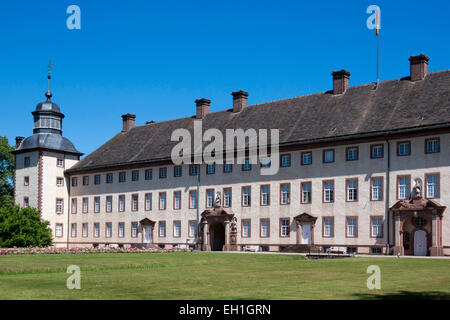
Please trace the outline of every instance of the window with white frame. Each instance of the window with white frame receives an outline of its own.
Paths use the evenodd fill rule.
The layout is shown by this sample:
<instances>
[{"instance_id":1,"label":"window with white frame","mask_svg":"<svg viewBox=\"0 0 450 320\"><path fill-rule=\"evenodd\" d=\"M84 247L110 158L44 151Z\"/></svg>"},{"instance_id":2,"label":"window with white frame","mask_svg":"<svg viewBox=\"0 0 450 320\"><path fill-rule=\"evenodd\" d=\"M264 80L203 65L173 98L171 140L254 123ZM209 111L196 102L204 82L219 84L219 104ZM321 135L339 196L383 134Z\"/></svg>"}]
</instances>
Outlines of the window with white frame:
<instances>
[{"instance_id":1,"label":"window with white frame","mask_svg":"<svg viewBox=\"0 0 450 320\"><path fill-rule=\"evenodd\" d=\"M174 193L174 209L181 209L181 192L179 191L175 192Z\"/></svg>"},{"instance_id":2,"label":"window with white frame","mask_svg":"<svg viewBox=\"0 0 450 320\"><path fill-rule=\"evenodd\" d=\"M347 180L347 201L352 202L359 200L358 199L358 181L356 180Z\"/></svg>"},{"instance_id":3,"label":"window with white frame","mask_svg":"<svg viewBox=\"0 0 450 320\"><path fill-rule=\"evenodd\" d=\"M214 203L214 189L207 189L206 202L206 207L211 208L209 207L213 207Z\"/></svg>"},{"instance_id":4,"label":"window with white frame","mask_svg":"<svg viewBox=\"0 0 450 320\"><path fill-rule=\"evenodd\" d=\"M410 186L410 178L406 176L404 177L398 177L398 198L401 199L407 199L409 198Z\"/></svg>"},{"instance_id":5,"label":"window with white frame","mask_svg":"<svg viewBox=\"0 0 450 320\"><path fill-rule=\"evenodd\" d=\"M123 238L125 234L125 225L122 221L120 224L119 222L119 238Z\"/></svg>"},{"instance_id":6,"label":"window with white frame","mask_svg":"<svg viewBox=\"0 0 450 320\"><path fill-rule=\"evenodd\" d=\"M95 213L99 213L100 211L100 197L95 197L94 200L94 211Z\"/></svg>"},{"instance_id":7,"label":"window with white frame","mask_svg":"<svg viewBox=\"0 0 450 320\"><path fill-rule=\"evenodd\" d=\"M289 204L290 202L290 184L282 184L281 187L281 203L282 205Z\"/></svg>"},{"instance_id":8,"label":"window with white frame","mask_svg":"<svg viewBox=\"0 0 450 320\"><path fill-rule=\"evenodd\" d=\"M439 140L438 138L434 138L432 139L426 139L426 153L438 153L439 151Z\"/></svg>"},{"instance_id":9,"label":"window with white frame","mask_svg":"<svg viewBox=\"0 0 450 320\"><path fill-rule=\"evenodd\" d=\"M72 223L71 226L71 237L74 238L77 236L77 225L76 223Z\"/></svg>"},{"instance_id":10,"label":"window with white frame","mask_svg":"<svg viewBox=\"0 0 450 320\"><path fill-rule=\"evenodd\" d=\"M242 171L250 171L251 169L251 164L249 159L245 159L243 164L242 165Z\"/></svg>"},{"instance_id":11,"label":"window with white frame","mask_svg":"<svg viewBox=\"0 0 450 320\"><path fill-rule=\"evenodd\" d=\"M334 219L332 218L324 218L323 221L324 221L323 232L323 236L326 237L333 237L334 233Z\"/></svg>"},{"instance_id":12,"label":"window with white frame","mask_svg":"<svg viewBox=\"0 0 450 320\"><path fill-rule=\"evenodd\" d=\"M224 207L231 207L231 201L232 193L230 188L226 188L228 189L224 189Z\"/></svg>"},{"instance_id":13,"label":"window with white frame","mask_svg":"<svg viewBox=\"0 0 450 320\"><path fill-rule=\"evenodd\" d=\"M215 172L215 164L213 163L211 164L207 164L207 174L214 174Z\"/></svg>"},{"instance_id":14,"label":"window with white frame","mask_svg":"<svg viewBox=\"0 0 450 320\"><path fill-rule=\"evenodd\" d=\"M166 208L166 193L164 192L159 194L159 209L161 210L165 210Z\"/></svg>"},{"instance_id":15,"label":"window with white frame","mask_svg":"<svg viewBox=\"0 0 450 320\"><path fill-rule=\"evenodd\" d=\"M197 192L195 190L191 190L190 192L189 190L189 206L191 209L195 209L197 205Z\"/></svg>"},{"instance_id":16,"label":"window with white frame","mask_svg":"<svg viewBox=\"0 0 450 320\"><path fill-rule=\"evenodd\" d=\"M181 177L182 175L182 167L180 166L175 166L174 169L174 177Z\"/></svg>"},{"instance_id":17,"label":"window with white frame","mask_svg":"<svg viewBox=\"0 0 450 320\"><path fill-rule=\"evenodd\" d=\"M163 168L159 168L159 178L162 179L168 178L167 177L167 168L165 167L161 167Z\"/></svg>"},{"instance_id":18,"label":"window with white frame","mask_svg":"<svg viewBox=\"0 0 450 320\"><path fill-rule=\"evenodd\" d=\"M268 185L265 185L261 186L261 204L262 206L266 206L270 204L270 186Z\"/></svg>"},{"instance_id":19,"label":"window with white frame","mask_svg":"<svg viewBox=\"0 0 450 320\"><path fill-rule=\"evenodd\" d=\"M165 237L166 235L166 222L164 221L160 221L159 224L159 236L161 237Z\"/></svg>"},{"instance_id":20,"label":"window with white frame","mask_svg":"<svg viewBox=\"0 0 450 320\"><path fill-rule=\"evenodd\" d=\"M56 202L56 213L58 214L62 214L63 212L63 199L57 199Z\"/></svg>"},{"instance_id":21,"label":"window with white frame","mask_svg":"<svg viewBox=\"0 0 450 320\"><path fill-rule=\"evenodd\" d=\"M112 224L110 223L106 223L106 237L108 238L112 236Z\"/></svg>"},{"instance_id":22,"label":"window with white frame","mask_svg":"<svg viewBox=\"0 0 450 320\"><path fill-rule=\"evenodd\" d=\"M301 185L302 199L302 203L307 204L311 203L311 183L309 182L305 183L302 183Z\"/></svg>"},{"instance_id":23,"label":"window with white frame","mask_svg":"<svg viewBox=\"0 0 450 320\"><path fill-rule=\"evenodd\" d=\"M323 162L325 163L329 163L334 162L334 150L324 150L323 153Z\"/></svg>"},{"instance_id":24,"label":"window with white frame","mask_svg":"<svg viewBox=\"0 0 450 320\"><path fill-rule=\"evenodd\" d=\"M94 223L94 237L98 238L100 235L100 224L98 223Z\"/></svg>"},{"instance_id":25,"label":"window with white frame","mask_svg":"<svg viewBox=\"0 0 450 320\"><path fill-rule=\"evenodd\" d=\"M291 163L291 156L290 154L286 154L281 156L281 167L290 167Z\"/></svg>"},{"instance_id":26,"label":"window with white frame","mask_svg":"<svg viewBox=\"0 0 450 320\"><path fill-rule=\"evenodd\" d=\"M347 161L351 161L358 160L358 147L349 147L351 148L347 148Z\"/></svg>"},{"instance_id":27,"label":"window with white frame","mask_svg":"<svg viewBox=\"0 0 450 320\"><path fill-rule=\"evenodd\" d=\"M249 186L247 187L243 187L242 190L242 206L246 207L250 206L251 202L251 190Z\"/></svg>"},{"instance_id":28,"label":"window with white frame","mask_svg":"<svg viewBox=\"0 0 450 320\"><path fill-rule=\"evenodd\" d=\"M322 200L326 203L329 203L334 201L334 182L332 181L325 181L323 184L323 188L324 188L323 192L324 196L324 200Z\"/></svg>"},{"instance_id":29,"label":"window with white frame","mask_svg":"<svg viewBox=\"0 0 450 320\"><path fill-rule=\"evenodd\" d=\"M281 237L288 237L289 235L290 228L289 225L289 219L281 219L280 233Z\"/></svg>"},{"instance_id":30,"label":"window with white frame","mask_svg":"<svg viewBox=\"0 0 450 320\"><path fill-rule=\"evenodd\" d=\"M347 217L347 237L357 237L357 218L353 217Z\"/></svg>"},{"instance_id":31,"label":"window with white frame","mask_svg":"<svg viewBox=\"0 0 450 320\"><path fill-rule=\"evenodd\" d=\"M398 156L406 156L410 155L410 142L402 142L398 143Z\"/></svg>"},{"instance_id":32,"label":"window with white frame","mask_svg":"<svg viewBox=\"0 0 450 320\"><path fill-rule=\"evenodd\" d=\"M224 172L227 173L231 173L232 171L232 167L234 166L230 163L225 163L223 169Z\"/></svg>"},{"instance_id":33,"label":"window with white frame","mask_svg":"<svg viewBox=\"0 0 450 320\"><path fill-rule=\"evenodd\" d=\"M106 199L106 212L112 212L112 196L107 196Z\"/></svg>"},{"instance_id":34,"label":"window with white frame","mask_svg":"<svg viewBox=\"0 0 450 320\"><path fill-rule=\"evenodd\" d=\"M60 167L64 167L64 159L62 159L58 158L57 161L57 166Z\"/></svg>"},{"instance_id":35,"label":"window with white frame","mask_svg":"<svg viewBox=\"0 0 450 320\"><path fill-rule=\"evenodd\" d=\"M382 193L383 179L381 178L374 178L372 179L371 190L371 197L373 201L378 201L382 200Z\"/></svg>"},{"instance_id":36,"label":"window with white frame","mask_svg":"<svg viewBox=\"0 0 450 320\"><path fill-rule=\"evenodd\" d=\"M55 237L62 237L63 235L63 225L61 224L56 224L55 227Z\"/></svg>"},{"instance_id":37,"label":"window with white frame","mask_svg":"<svg viewBox=\"0 0 450 320\"><path fill-rule=\"evenodd\" d=\"M152 180L152 169L146 169L145 172L145 180Z\"/></svg>"},{"instance_id":38,"label":"window with white frame","mask_svg":"<svg viewBox=\"0 0 450 320\"><path fill-rule=\"evenodd\" d=\"M195 237L196 229L196 221L189 221L189 237Z\"/></svg>"},{"instance_id":39,"label":"window with white frame","mask_svg":"<svg viewBox=\"0 0 450 320\"><path fill-rule=\"evenodd\" d=\"M124 212L125 210L125 195L119 195L119 212Z\"/></svg>"},{"instance_id":40,"label":"window with white frame","mask_svg":"<svg viewBox=\"0 0 450 320\"><path fill-rule=\"evenodd\" d=\"M191 176L195 176L198 175L199 167L198 165L192 164L194 165L190 165L189 170Z\"/></svg>"},{"instance_id":41,"label":"window with white frame","mask_svg":"<svg viewBox=\"0 0 450 320\"><path fill-rule=\"evenodd\" d=\"M152 210L152 195L151 193L147 193L145 196L145 210L148 211Z\"/></svg>"},{"instance_id":42,"label":"window with white frame","mask_svg":"<svg viewBox=\"0 0 450 320\"><path fill-rule=\"evenodd\" d=\"M250 237L250 228L251 224L250 220L242 220L242 237L246 237L244 238Z\"/></svg>"},{"instance_id":43,"label":"window with white frame","mask_svg":"<svg viewBox=\"0 0 450 320\"><path fill-rule=\"evenodd\" d=\"M88 198L83 198L82 201L82 212L84 213L88 213Z\"/></svg>"},{"instance_id":44,"label":"window with white frame","mask_svg":"<svg viewBox=\"0 0 450 320\"><path fill-rule=\"evenodd\" d=\"M57 179L56 183L57 187L63 187L64 183L64 179L61 177L57 177Z\"/></svg>"},{"instance_id":45,"label":"window with white frame","mask_svg":"<svg viewBox=\"0 0 450 320\"><path fill-rule=\"evenodd\" d=\"M88 223L83 223L82 226L82 237L88 237Z\"/></svg>"},{"instance_id":46,"label":"window with white frame","mask_svg":"<svg viewBox=\"0 0 450 320\"><path fill-rule=\"evenodd\" d=\"M261 237L269 237L269 233L271 231L269 230L270 226L270 221L268 219L265 219L261 220Z\"/></svg>"},{"instance_id":47,"label":"window with white frame","mask_svg":"<svg viewBox=\"0 0 450 320\"><path fill-rule=\"evenodd\" d=\"M371 158L375 159L382 158L383 158L383 145L372 145L371 148Z\"/></svg>"},{"instance_id":48,"label":"window with white frame","mask_svg":"<svg viewBox=\"0 0 450 320\"><path fill-rule=\"evenodd\" d=\"M134 239L135 238L138 236L138 223L136 222L132 222L131 235Z\"/></svg>"},{"instance_id":49,"label":"window with white frame","mask_svg":"<svg viewBox=\"0 0 450 320\"><path fill-rule=\"evenodd\" d=\"M426 181L427 187L426 185L427 198L438 198L439 196L439 176L437 175L426 175Z\"/></svg>"},{"instance_id":50,"label":"window with white frame","mask_svg":"<svg viewBox=\"0 0 450 320\"><path fill-rule=\"evenodd\" d=\"M132 211L138 211L138 194L133 194L132 197L132 208L131 206Z\"/></svg>"},{"instance_id":51,"label":"window with white frame","mask_svg":"<svg viewBox=\"0 0 450 320\"><path fill-rule=\"evenodd\" d=\"M301 164L304 165L311 165L312 163L312 152L302 152L301 156L302 156Z\"/></svg>"},{"instance_id":52,"label":"window with white frame","mask_svg":"<svg viewBox=\"0 0 450 320\"><path fill-rule=\"evenodd\" d=\"M74 198L72 200L72 206L71 210L73 214L76 214L77 212L77 200L78 199Z\"/></svg>"},{"instance_id":53,"label":"window with white frame","mask_svg":"<svg viewBox=\"0 0 450 320\"><path fill-rule=\"evenodd\" d=\"M179 221L174 221L173 227L174 227L173 231L174 237L181 237L181 222Z\"/></svg>"},{"instance_id":54,"label":"window with white frame","mask_svg":"<svg viewBox=\"0 0 450 320\"><path fill-rule=\"evenodd\" d=\"M381 217L372 217L372 229L371 231L372 237L382 237L383 234L382 225L383 222Z\"/></svg>"}]
</instances>

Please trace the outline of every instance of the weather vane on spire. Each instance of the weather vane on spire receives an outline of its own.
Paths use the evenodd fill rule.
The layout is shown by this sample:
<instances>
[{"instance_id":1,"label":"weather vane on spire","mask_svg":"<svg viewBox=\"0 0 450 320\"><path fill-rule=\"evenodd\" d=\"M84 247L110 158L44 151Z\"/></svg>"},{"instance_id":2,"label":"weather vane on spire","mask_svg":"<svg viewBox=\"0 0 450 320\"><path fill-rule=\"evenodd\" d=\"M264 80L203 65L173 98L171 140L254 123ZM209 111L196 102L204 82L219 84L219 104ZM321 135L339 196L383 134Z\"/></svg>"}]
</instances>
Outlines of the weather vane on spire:
<instances>
[{"instance_id":1,"label":"weather vane on spire","mask_svg":"<svg viewBox=\"0 0 450 320\"><path fill-rule=\"evenodd\" d=\"M52 94L50 90L50 84L51 74L51 70L53 67L52 63L51 65L51 60L47 61L49 62L48 67L48 77L47 75L48 81L48 90L46 94L44 95L48 98L46 99L50 99L52 96Z\"/></svg>"}]
</instances>

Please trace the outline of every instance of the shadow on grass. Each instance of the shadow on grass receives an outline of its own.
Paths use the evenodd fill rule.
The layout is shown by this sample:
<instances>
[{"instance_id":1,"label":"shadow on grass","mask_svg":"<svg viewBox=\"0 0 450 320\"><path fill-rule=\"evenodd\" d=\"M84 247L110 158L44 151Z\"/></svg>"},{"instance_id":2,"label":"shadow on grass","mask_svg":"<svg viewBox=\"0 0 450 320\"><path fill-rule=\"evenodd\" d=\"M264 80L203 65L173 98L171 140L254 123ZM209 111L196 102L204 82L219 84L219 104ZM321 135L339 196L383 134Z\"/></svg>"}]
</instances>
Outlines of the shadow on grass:
<instances>
[{"instance_id":1,"label":"shadow on grass","mask_svg":"<svg viewBox=\"0 0 450 320\"><path fill-rule=\"evenodd\" d=\"M397 293L379 294L354 294L354 296L360 299L365 300L450 300L450 293L434 291L424 292L401 291Z\"/></svg>"}]
</instances>

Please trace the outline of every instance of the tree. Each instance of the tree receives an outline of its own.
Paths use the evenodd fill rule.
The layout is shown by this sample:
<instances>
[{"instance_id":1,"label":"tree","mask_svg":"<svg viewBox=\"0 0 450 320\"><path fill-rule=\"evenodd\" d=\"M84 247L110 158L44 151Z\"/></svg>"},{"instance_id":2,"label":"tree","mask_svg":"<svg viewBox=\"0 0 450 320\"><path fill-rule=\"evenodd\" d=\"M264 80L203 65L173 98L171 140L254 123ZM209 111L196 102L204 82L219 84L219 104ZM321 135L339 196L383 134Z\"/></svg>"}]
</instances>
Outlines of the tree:
<instances>
[{"instance_id":1,"label":"tree","mask_svg":"<svg viewBox=\"0 0 450 320\"><path fill-rule=\"evenodd\" d=\"M0 137L0 197L5 195L9 195L13 196L14 188L14 169L15 164L14 161L14 156L12 153L14 147L9 145L7 137Z\"/></svg>"},{"instance_id":2,"label":"tree","mask_svg":"<svg viewBox=\"0 0 450 320\"><path fill-rule=\"evenodd\" d=\"M39 210L30 207L26 208L21 208L17 205L7 205L0 208L0 247L8 247L47 246L52 244L52 233L49 221L41 220Z\"/></svg>"}]
</instances>

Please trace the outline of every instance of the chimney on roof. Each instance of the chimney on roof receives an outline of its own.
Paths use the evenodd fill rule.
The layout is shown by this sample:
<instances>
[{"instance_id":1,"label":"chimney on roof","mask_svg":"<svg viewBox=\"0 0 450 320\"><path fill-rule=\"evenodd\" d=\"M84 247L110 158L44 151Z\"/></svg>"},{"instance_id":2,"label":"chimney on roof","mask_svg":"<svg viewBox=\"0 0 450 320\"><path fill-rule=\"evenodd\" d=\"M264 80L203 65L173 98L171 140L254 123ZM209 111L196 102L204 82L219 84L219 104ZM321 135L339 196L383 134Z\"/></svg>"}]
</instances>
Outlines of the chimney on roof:
<instances>
[{"instance_id":1,"label":"chimney on roof","mask_svg":"<svg viewBox=\"0 0 450 320\"><path fill-rule=\"evenodd\" d=\"M136 115L128 113L123 115L122 114L123 123L123 127L122 132L127 132L132 128L135 126L135 121Z\"/></svg>"},{"instance_id":2,"label":"chimney on roof","mask_svg":"<svg viewBox=\"0 0 450 320\"><path fill-rule=\"evenodd\" d=\"M424 79L427 74L428 70L428 65L429 57L421 53L421 54L417 56L413 56L411 55L409 59L410 63L410 79L411 81L415 81Z\"/></svg>"},{"instance_id":3,"label":"chimney on roof","mask_svg":"<svg viewBox=\"0 0 450 320\"><path fill-rule=\"evenodd\" d=\"M248 92L246 92L242 90L241 90L237 92L232 92L233 100L233 113L239 112L246 108L247 106L247 104Z\"/></svg>"},{"instance_id":4,"label":"chimney on roof","mask_svg":"<svg viewBox=\"0 0 450 320\"><path fill-rule=\"evenodd\" d=\"M349 82L350 72L346 70L343 69L339 71L334 71L332 72L333 80L333 94L337 95L338 94L343 94L349 87Z\"/></svg>"},{"instance_id":5,"label":"chimney on roof","mask_svg":"<svg viewBox=\"0 0 450 320\"><path fill-rule=\"evenodd\" d=\"M209 112L211 100L203 98L199 99L197 99L195 100L196 106L196 119L203 119Z\"/></svg>"},{"instance_id":6,"label":"chimney on roof","mask_svg":"<svg viewBox=\"0 0 450 320\"><path fill-rule=\"evenodd\" d=\"M19 136L15 138L16 140L16 149L17 149L19 148L21 144L24 139L24 137L20 136Z\"/></svg>"}]
</instances>

